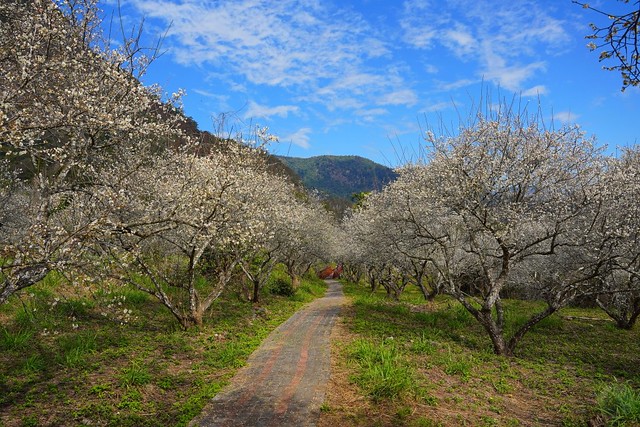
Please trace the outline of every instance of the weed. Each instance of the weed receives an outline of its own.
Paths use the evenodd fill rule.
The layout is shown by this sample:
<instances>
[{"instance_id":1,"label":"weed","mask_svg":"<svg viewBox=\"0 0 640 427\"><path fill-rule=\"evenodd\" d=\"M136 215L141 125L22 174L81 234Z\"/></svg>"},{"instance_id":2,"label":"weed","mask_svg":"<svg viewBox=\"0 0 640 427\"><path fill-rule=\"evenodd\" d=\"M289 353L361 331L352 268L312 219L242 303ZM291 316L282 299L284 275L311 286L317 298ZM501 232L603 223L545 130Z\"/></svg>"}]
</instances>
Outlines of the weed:
<instances>
[{"instance_id":1,"label":"weed","mask_svg":"<svg viewBox=\"0 0 640 427\"><path fill-rule=\"evenodd\" d=\"M17 350L25 348L30 340L34 332L24 329L17 330L19 331L12 332L5 328L1 328L0 331L0 349L7 350Z\"/></svg>"},{"instance_id":2,"label":"weed","mask_svg":"<svg viewBox=\"0 0 640 427\"><path fill-rule=\"evenodd\" d=\"M276 278L268 283L268 289L272 294L282 296L289 297L293 296L296 292L292 285L290 281L283 278Z\"/></svg>"},{"instance_id":3,"label":"weed","mask_svg":"<svg viewBox=\"0 0 640 427\"><path fill-rule=\"evenodd\" d=\"M92 394L96 395L101 398L105 397L105 393L109 392L111 389L111 385L109 384L98 384L93 386L89 389L89 393Z\"/></svg>"},{"instance_id":4,"label":"weed","mask_svg":"<svg viewBox=\"0 0 640 427\"><path fill-rule=\"evenodd\" d=\"M397 410L395 415L398 420L403 421L407 419L412 415L413 411L411 407L410 407L405 406L401 407Z\"/></svg>"},{"instance_id":5,"label":"weed","mask_svg":"<svg viewBox=\"0 0 640 427\"><path fill-rule=\"evenodd\" d=\"M623 383L614 383L603 387L600 391L597 397L597 410L608 419L608 424L612 426L622 426L640 423L640 393L632 388L629 384Z\"/></svg>"},{"instance_id":6,"label":"weed","mask_svg":"<svg viewBox=\"0 0 640 427\"><path fill-rule=\"evenodd\" d=\"M163 390L167 391L172 389L176 387L177 386L177 382L174 377L170 376L163 376L156 381L156 385Z\"/></svg>"},{"instance_id":7,"label":"weed","mask_svg":"<svg viewBox=\"0 0 640 427\"><path fill-rule=\"evenodd\" d=\"M127 388L131 387L142 386L149 383L152 377L148 371L146 367L135 361L129 365L131 366L124 369L119 377L120 385Z\"/></svg>"},{"instance_id":8,"label":"weed","mask_svg":"<svg viewBox=\"0 0 640 427\"><path fill-rule=\"evenodd\" d=\"M465 381L468 380L471 374L471 370L474 365L473 356L466 356L463 354L454 354L449 347L446 357L442 360L444 365L443 370L449 375L460 375Z\"/></svg>"},{"instance_id":9,"label":"weed","mask_svg":"<svg viewBox=\"0 0 640 427\"><path fill-rule=\"evenodd\" d=\"M58 304L58 310L64 315L68 317L86 317L90 311L94 308L95 304L93 301L83 298L77 299L70 299L63 301Z\"/></svg>"},{"instance_id":10,"label":"weed","mask_svg":"<svg viewBox=\"0 0 640 427\"><path fill-rule=\"evenodd\" d=\"M34 373L42 371L46 369L46 364L44 358L39 354L31 354L25 361L23 367L23 371L26 373Z\"/></svg>"},{"instance_id":11,"label":"weed","mask_svg":"<svg viewBox=\"0 0 640 427\"><path fill-rule=\"evenodd\" d=\"M80 367L84 365L86 357L97 349L96 335L89 332L78 332L74 334L61 336L58 341L61 353L57 358L59 363L68 367Z\"/></svg>"},{"instance_id":12,"label":"weed","mask_svg":"<svg viewBox=\"0 0 640 427\"><path fill-rule=\"evenodd\" d=\"M443 424L439 422L423 417L419 417L410 425L417 427L439 427L443 426Z\"/></svg>"},{"instance_id":13,"label":"weed","mask_svg":"<svg viewBox=\"0 0 640 427\"><path fill-rule=\"evenodd\" d=\"M430 338L428 338L424 333L418 337L419 338L414 339L411 345L411 351L415 353L420 354L430 355L436 352L437 348L437 343Z\"/></svg>"},{"instance_id":14,"label":"weed","mask_svg":"<svg viewBox=\"0 0 640 427\"><path fill-rule=\"evenodd\" d=\"M512 386L503 378L499 378L496 380L491 382L492 385L497 392L501 394L506 394L512 391Z\"/></svg>"},{"instance_id":15,"label":"weed","mask_svg":"<svg viewBox=\"0 0 640 427\"><path fill-rule=\"evenodd\" d=\"M111 418L113 414L113 409L108 403L104 402L98 403L91 403L72 412L73 417L77 420L90 419L103 419L107 420Z\"/></svg>"},{"instance_id":16,"label":"weed","mask_svg":"<svg viewBox=\"0 0 640 427\"><path fill-rule=\"evenodd\" d=\"M118 294L123 297L122 299L126 301L129 305L138 306L143 305L149 301L149 295L146 293L137 289L129 287L124 287L119 290Z\"/></svg>"},{"instance_id":17,"label":"weed","mask_svg":"<svg viewBox=\"0 0 640 427\"><path fill-rule=\"evenodd\" d=\"M142 407L142 396L140 392L135 389L131 389L126 392L122 397L120 401L117 406L118 409L127 409L136 412L140 411Z\"/></svg>"},{"instance_id":18,"label":"weed","mask_svg":"<svg viewBox=\"0 0 640 427\"><path fill-rule=\"evenodd\" d=\"M438 404L438 399L435 397L431 395L424 393L422 393L421 399L426 405L431 406L437 406Z\"/></svg>"},{"instance_id":19,"label":"weed","mask_svg":"<svg viewBox=\"0 0 640 427\"><path fill-rule=\"evenodd\" d=\"M30 415L22 418L22 427L35 427L39 425L38 417L34 415Z\"/></svg>"},{"instance_id":20,"label":"weed","mask_svg":"<svg viewBox=\"0 0 640 427\"><path fill-rule=\"evenodd\" d=\"M413 373L405 361L401 357L396 345L392 342L383 343L379 345L367 340L357 340L353 345L350 357L360 366L354 377L354 381L375 401L400 397L407 392L415 388Z\"/></svg>"},{"instance_id":21,"label":"weed","mask_svg":"<svg viewBox=\"0 0 640 427\"><path fill-rule=\"evenodd\" d=\"M244 365L244 359L250 354L253 349L253 346L247 346L246 342L229 341L215 346L208 354L205 363L211 367L222 368L233 367L237 368Z\"/></svg>"},{"instance_id":22,"label":"weed","mask_svg":"<svg viewBox=\"0 0 640 427\"><path fill-rule=\"evenodd\" d=\"M489 427L490 426L497 426L499 421L494 418L489 416L483 415L481 418L482 423L480 425Z\"/></svg>"}]
</instances>

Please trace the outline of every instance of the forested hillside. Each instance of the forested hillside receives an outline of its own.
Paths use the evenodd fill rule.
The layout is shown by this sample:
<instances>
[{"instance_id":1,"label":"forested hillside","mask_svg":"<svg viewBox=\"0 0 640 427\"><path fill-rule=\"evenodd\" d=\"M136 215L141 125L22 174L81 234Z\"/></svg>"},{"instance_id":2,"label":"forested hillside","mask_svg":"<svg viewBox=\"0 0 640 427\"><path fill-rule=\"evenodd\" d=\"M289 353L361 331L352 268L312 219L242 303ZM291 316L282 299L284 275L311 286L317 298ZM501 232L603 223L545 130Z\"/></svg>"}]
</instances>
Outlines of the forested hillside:
<instances>
[{"instance_id":1,"label":"forested hillside","mask_svg":"<svg viewBox=\"0 0 640 427\"><path fill-rule=\"evenodd\" d=\"M355 156L332 156L328 155L308 158L284 157L279 157L282 161L298 174L305 187L316 190L327 196L349 199L355 193L380 190L388 183L394 180L397 175L393 170L363 157Z\"/></svg>"}]
</instances>

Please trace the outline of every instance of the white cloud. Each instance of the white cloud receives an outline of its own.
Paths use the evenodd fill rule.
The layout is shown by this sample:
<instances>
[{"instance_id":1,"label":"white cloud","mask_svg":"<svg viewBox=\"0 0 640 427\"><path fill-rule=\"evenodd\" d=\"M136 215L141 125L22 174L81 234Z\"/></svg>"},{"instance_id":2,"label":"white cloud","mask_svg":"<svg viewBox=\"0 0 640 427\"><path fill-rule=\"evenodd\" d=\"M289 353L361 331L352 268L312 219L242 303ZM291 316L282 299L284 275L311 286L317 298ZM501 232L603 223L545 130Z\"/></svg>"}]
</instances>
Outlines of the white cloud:
<instances>
[{"instance_id":1,"label":"white cloud","mask_svg":"<svg viewBox=\"0 0 640 427\"><path fill-rule=\"evenodd\" d=\"M478 47L478 40L471 34L471 30L458 22L455 27L444 32L443 43L459 56L464 58L475 52Z\"/></svg>"},{"instance_id":2,"label":"white cloud","mask_svg":"<svg viewBox=\"0 0 640 427\"><path fill-rule=\"evenodd\" d=\"M310 138L309 134L312 132L312 128L305 128L300 129L293 133L286 136L280 138L281 143L291 143L300 147L306 149L310 148Z\"/></svg>"},{"instance_id":3,"label":"white cloud","mask_svg":"<svg viewBox=\"0 0 640 427\"><path fill-rule=\"evenodd\" d=\"M432 64L426 64L424 67L424 71L425 71L429 74L437 74L439 71L438 67Z\"/></svg>"},{"instance_id":4,"label":"white cloud","mask_svg":"<svg viewBox=\"0 0 640 427\"><path fill-rule=\"evenodd\" d=\"M346 11L331 9L316 1L281 0L277 2L262 0L229 0L223 1L205 0L201 1L187 0L177 3L167 0L133 0L137 9L148 17L158 19L171 25L168 34L170 50L178 62L187 65L212 64L242 76L252 83L276 86L300 85L341 74L347 65L359 64L368 58L376 58L388 54L388 50L383 41L367 35L372 32L367 23L358 16Z\"/></svg>"},{"instance_id":5,"label":"white cloud","mask_svg":"<svg viewBox=\"0 0 640 427\"><path fill-rule=\"evenodd\" d=\"M446 83L447 82L439 82L436 84L436 88L441 91L445 91L446 92L451 91L477 83L480 80L474 79L469 79L465 78L461 79L455 81Z\"/></svg>"},{"instance_id":6,"label":"white cloud","mask_svg":"<svg viewBox=\"0 0 640 427\"><path fill-rule=\"evenodd\" d=\"M418 97L414 91L409 89L402 89L398 90L384 94L377 100L377 105L404 105L410 107L416 104L418 100Z\"/></svg>"},{"instance_id":7,"label":"white cloud","mask_svg":"<svg viewBox=\"0 0 640 427\"><path fill-rule=\"evenodd\" d=\"M548 92L546 86L542 85L537 85L523 91L521 94L524 97L536 97L547 94Z\"/></svg>"},{"instance_id":8,"label":"white cloud","mask_svg":"<svg viewBox=\"0 0 640 427\"><path fill-rule=\"evenodd\" d=\"M383 108L372 108L368 109L356 110L355 114L362 119L362 121L369 123L374 122L379 119L380 116L386 115L390 112Z\"/></svg>"},{"instance_id":9,"label":"white cloud","mask_svg":"<svg viewBox=\"0 0 640 427\"><path fill-rule=\"evenodd\" d=\"M440 28L446 25L447 19L433 11L442 10L441 5L433 6L429 0L406 0L403 5L402 15L399 22L404 42L415 48L422 49L430 49L438 39Z\"/></svg>"},{"instance_id":10,"label":"white cloud","mask_svg":"<svg viewBox=\"0 0 640 427\"><path fill-rule=\"evenodd\" d=\"M246 112L244 115L245 119L254 118L268 119L274 116L285 118L287 117L289 113L296 113L300 110L298 106L290 105L283 105L279 106L271 107L260 105L253 101L249 101L248 107Z\"/></svg>"},{"instance_id":11,"label":"white cloud","mask_svg":"<svg viewBox=\"0 0 640 427\"><path fill-rule=\"evenodd\" d=\"M455 103L452 101L442 101L440 102L436 102L432 103L421 109L421 112L426 113L436 112L440 112L444 110L451 109L455 107Z\"/></svg>"},{"instance_id":12,"label":"white cloud","mask_svg":"<svg viewBox=\"0 0 640 427\"><path fill-rule=\"evenodd\" d=\"M390 105L412 105L416 103L407 86L405 70L395 70L393 54L395 47L388 33L369 22L353 8L315 0L182 0L131 0L131 4L158 27L171 25L164 44L176 62L186 66L200 66L232 90L248 93L260 86L269 86L283 89L298 101L320 104L331 110L341 109L358 110L385 98ZM277 110L259 109L258 113L283 116L294 111L290 108L273 107ZM386 69L380 69L381 60L385 65ZM405 95L403 102L399 97L400 93Z\"/></svg>"},{"instance_id":13,"label":"white cloud","mask_svg":"<svg viewBox=\"0 0 640 427\"><path fill-rule=\"evenodd\" d=\"M451 0L434 4L427 0L405 0L401 25L403 40L413 48L429 49L437 44L446 48L455 56L475 65L475 76L495 82L503 88L514 91L522 91L529 82L546 70L546 57L561 52L569 38L566 30L567 23L551 15L550 8L542 5L536 0L520 0L516 2L498 2L487 0L479 0L472 2L461 0Z\"/></svg>"},{"instance_id":14,"label":"white cloud","mask_svg":"<svg viewBox=\"0 0 640 427\"><path fill-rule=\"evenodd\" d=\"M574 114L569 111L565 111L561 112L558 112L553 114L553 118L555 121L559 121L561 123L575 123L577 119L579 116Z\"/></svg>"},{"instance_id":15,"label":"white cloud","mask_svg":"<svg viewBox=\"0 0 640 427\"><path fill-rule=\"evenodd\" d=\"M501 87L516 92L518 92L529 79L536 73L545 69L545 62L535 62L524 65L506 65L507 61L496 56L492 56L493 60L487 63L483 72L483 78L494 82Z\"/></svg>"}]
</instances>

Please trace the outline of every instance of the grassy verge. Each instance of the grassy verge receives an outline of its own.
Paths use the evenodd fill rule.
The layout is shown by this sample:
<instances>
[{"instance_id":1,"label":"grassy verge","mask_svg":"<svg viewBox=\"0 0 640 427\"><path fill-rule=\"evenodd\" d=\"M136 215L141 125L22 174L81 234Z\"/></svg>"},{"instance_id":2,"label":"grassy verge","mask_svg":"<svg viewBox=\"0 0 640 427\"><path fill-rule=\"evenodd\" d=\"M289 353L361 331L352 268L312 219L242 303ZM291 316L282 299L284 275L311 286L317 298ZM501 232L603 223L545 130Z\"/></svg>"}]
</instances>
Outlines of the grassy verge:
<instances>
[{"instance_id":1,"label":"grassy verge","mask_svg":"<svg viewBox=\"0 0 640 427\"><path fill-rule=\"evenodd\" d=\"M91 426L185 426L228 381L262 340L276 327L307 302L324 294L325 283L310 278L305 280L294 295L286 297L265 291L259 308L241 299L241 290L231 289L209 312L201 330L182 331L168 312L149 296L133 289L120 287L94 289L71 287L62 278L52 274L44 281L0 308L0 426L36 426L40 425Z\"/></svg>"},{"instance_id":2,"label":"grassy verge","mask_svg":"<svg viewBox=\"0 0 640 427\"><path fill-rule=\"evenodd\" d=\"M618 425L640 425L640 399L637 390L640 385L640 331L620 331L598 311L589 309L566 309L539 324L523 340L514 359L493 355L489 340L475 320L454 301L442 296L432 303L425 303L417 292L409 290L399 304L386 300L382 294L370 295L367 289L348 284L344 290L351 301L341 333L334 346L334 383L324 406L320 426L354 425L405 426L532 426L547 425L586 426L588 421ZM539 307L535 302L507 301L508 317L516 322Z\"/></svg>"}]
</instances>

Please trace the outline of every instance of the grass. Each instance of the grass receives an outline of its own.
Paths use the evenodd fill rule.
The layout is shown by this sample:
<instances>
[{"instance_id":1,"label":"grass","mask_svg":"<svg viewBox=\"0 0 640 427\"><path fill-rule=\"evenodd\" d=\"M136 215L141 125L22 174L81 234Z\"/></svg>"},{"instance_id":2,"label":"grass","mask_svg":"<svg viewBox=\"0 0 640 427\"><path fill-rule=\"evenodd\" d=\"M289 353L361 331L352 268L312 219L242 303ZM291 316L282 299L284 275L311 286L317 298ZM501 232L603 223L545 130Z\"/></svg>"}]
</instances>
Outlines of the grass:
<instances>
[{"instance_id":1,"label":"grass","mask_svg":"<svg viewBox=\"0 0 640 427\"><path fill-rule=\"evenodd\" d=\"M628 383L614 383L604 386L597 396L597 409L607 420L609 425L613 426L640 425L640 392L633 389Z\"/></svg>"},{"instance_id":2,"label":"grass","mask_svg":"<svg viewBox=\"0 0 640 427\"><path fill-rule=\"evenodd\" d=\"M342 327L343 332L334 345L334 371L341 373L325 403L332 411L322 413L320 426L352 425L361 426L377 425L438 426L476 425L521 426L546 425L583 426L591 420L601 420L612 425L639 425L638 410L640 379L640 331L636 328L630 331L616 330L602 313L594 309L568 308L542 322L526 335L516 350L517 358L507 358L493 354L491 343L481 326L455 300L442 296L425 303L417 289L407 289L399 302L388 301L383 292L372 295L366 287L346 283L345 291L351 302ZM543 307L539 302L509 301L505 302L508 327L512 327ZM390 376L398 379L399 386L388 380Z\"/></svg>"},{"instance_id":3,"label":"grass","mask_svg":"<svg viewBox=\"0 0 640 427\"><path fill-rule=\"evenodd\" d=\"M380 343L376 343L362 339L355 341L352 345L350 358L357 365L353 379L365 392L369 396L376 402L385 399L392 399L403 396L415 389L414 376L410 366L404 360L393 340L387 340Z\"/></svg>"},{"instance_id":4,"label":"grass","mask_svg":"<svg viewBox=\"0 0 640 427\"><path fill-rule=\"evenodd\" d=\"M264 292L259 311L243 299L241 288L230 287L207 314L203 328L183 331L164 307L147 295L131 288L103 285L72 286L59 276L50 275L44 281L13 298L0 308L0 426L47 425L68 426L91 425L118 426L186 426L228 381L251 353L271 331L306 303L324 294L325 284L307 277L293 296L287 297Z\"/></svg>"}]
</instances>

